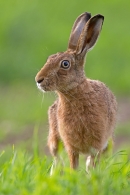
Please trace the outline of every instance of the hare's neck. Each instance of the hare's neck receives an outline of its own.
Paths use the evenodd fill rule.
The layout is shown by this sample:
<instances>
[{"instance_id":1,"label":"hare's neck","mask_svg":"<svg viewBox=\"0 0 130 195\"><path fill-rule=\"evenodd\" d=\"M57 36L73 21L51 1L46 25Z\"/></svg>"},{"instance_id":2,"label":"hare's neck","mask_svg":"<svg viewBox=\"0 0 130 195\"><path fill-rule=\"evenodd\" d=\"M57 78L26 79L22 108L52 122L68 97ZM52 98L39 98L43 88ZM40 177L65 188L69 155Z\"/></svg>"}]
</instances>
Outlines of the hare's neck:
<instances>
[{"instance_id":1,"label":"hare's neck","mask_svg":"<svg viewBox=\"0 0 130 195\"><path fill-rule=\"evenodd\" d=\"M85 94L90 92L92 88L91 87L90 82L85 78L82 83L78 84L75 88L73 88L70 90L57 92L60 99L62 101L71 100L69 101L79 100L83 98Z\"/></svg>"}]
</instances>

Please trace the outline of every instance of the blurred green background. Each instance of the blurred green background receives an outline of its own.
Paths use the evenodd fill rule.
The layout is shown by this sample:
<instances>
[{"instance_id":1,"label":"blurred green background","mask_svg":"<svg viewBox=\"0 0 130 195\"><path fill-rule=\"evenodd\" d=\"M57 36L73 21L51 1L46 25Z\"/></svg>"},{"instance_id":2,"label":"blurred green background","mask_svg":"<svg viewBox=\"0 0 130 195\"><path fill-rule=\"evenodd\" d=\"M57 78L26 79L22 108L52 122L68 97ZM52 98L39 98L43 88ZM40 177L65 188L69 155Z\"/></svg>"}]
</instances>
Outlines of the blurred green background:
<instances>
[{"instance_id":1,"label":"blurred green background","mask_svg":"<svg viewBox=\"0 0 130 195\"><path fill-rule=\"evenodd\" d=\"M68 40L72 25L77 16L86 11L91 12L93 16L99 13L105 16L105 19L101 35L97 44L93 50L87 55L87 62L85 67L87 76L93 79L98 79L106 83L113 91L117 97L119 104L119 117L115 138L116 148L120 147L121 144L127 145L130 140L130 83L130 27L129 23L130 13L130 0L115 0L105 1L101 0L95 1L79 0L81 1L69 0L64 1L56 0L51 1L49 0L22 0L0 0L0 149L10 148L14 143L16 147L24 147L31 150L33 146L34 140L37 137L39 145L43 152L47 153L45 145L46 143L48 127L47 120L47 112L49 105L51 105L55 98L53 93L42 94L36 87L35 81L34 79L36 74L44 64L48 56L59 51L66 51Z\"/></svg>"}]
</instances>

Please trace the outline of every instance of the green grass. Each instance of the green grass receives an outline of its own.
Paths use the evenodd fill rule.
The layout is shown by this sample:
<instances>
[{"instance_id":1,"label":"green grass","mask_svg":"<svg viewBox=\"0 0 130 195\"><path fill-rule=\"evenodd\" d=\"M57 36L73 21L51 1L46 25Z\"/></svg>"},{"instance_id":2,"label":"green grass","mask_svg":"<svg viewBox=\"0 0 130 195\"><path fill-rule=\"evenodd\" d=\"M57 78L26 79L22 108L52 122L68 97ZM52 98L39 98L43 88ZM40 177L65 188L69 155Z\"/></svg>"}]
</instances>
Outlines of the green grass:
<instances>
[{"instance_id":1,"label":"green grass","mask_svg":"<svg viewBox=\"0 0 130 195\"><path fill-rule=\"evenodd\" d=\"M86 174L84 164L81 164L78 171L70 171L69 167L65 165L64 167L58 166L55 170L52 176L50 176L50 168L52 163L51 159L44 156L40 157L36 151L31 155L25 151L18 149L18 150L13 147L12 154L5 159L4 156L6 156L6 151L1 153L0 158L0 195L10 194L17 195L38 195L42 194L49 195L62 195L60 194L69 195L83 195L87 194L94 195L100 194L101 195L109 195L115 194L126 195L130 193L130 162L126 151L122 151L118 152L109 158L103 158L100 164L94 170L90 170L90 174Z\"/></svg>"}]
</instances>

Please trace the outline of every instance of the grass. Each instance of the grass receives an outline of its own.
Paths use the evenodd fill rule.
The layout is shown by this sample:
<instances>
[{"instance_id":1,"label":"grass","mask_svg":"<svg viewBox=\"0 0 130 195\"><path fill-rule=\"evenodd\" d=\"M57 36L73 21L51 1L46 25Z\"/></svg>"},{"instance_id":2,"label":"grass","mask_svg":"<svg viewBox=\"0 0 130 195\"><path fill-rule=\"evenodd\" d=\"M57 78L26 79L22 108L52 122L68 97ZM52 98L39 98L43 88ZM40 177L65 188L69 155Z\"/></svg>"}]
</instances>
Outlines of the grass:
<instances>
[{"instance_id":1,"label":"grass","mask_svg":"<svg viewBox=\"0 0 130 195\"><path fill-rule=\"evenodd\" d=\"M103 158L101 163L94 170L92 169L89 174L85 173L84 166L80 165L79 171L70 171L68 166L63 167L59 166L56 168L52 176L49 175L51 164L52 164L51 159L44 156L39 156L39 154L35 152L31 155L25 151L18 149L18 150L13 147L12 152L3 162L4 155L6 155L6 151L1 153L0 158L0 195L10 194L17 195L38 195L42 194L49 195L62 195L60 194L69 195L80 195L88 194L98 195L96 194L105 195L109 195L115 194L126 195L130 193L130 160L128 159L128 155L126 151L121 151L116 153L109 158ZM62 173L60 172L62 168Z\"/></svg>"},{"instance_id":2,"label":"grass","mask_svg":"<svg viewBox=\"0 0 130 195\"><path fill-rule=\"evenodd\" d=\"M127 96L129 102L130 86L129 74L130 70L129 61L130 61L129 52L130 48L129 39L129 34L130 28L128 24L130 2L127 0L122 1L116 0L104 1L100 0L96 2L83 0L79 2L66 0L67 1L54 0L56 1L40 1L42 0L24 1L13 0L7 1L1 0L0 3L0 44L0 116L0 195L11 194L27 195L52 194L72 194L77 195L92 194L103 194L107 195L116 194L125 195L130 194L130 168L129 155L130 151L121 151L109 158L103 159L100 165L95 170L91 170L91 175L86 174L84 170L84 159L81 159L81 165L78 171L70 173L68 160L62 151L61 154L65 160L64 175L60 173L61 168L60 164L51 178L49 172L52 161L51 157L45 157L45 145L47 136L46 133L48 129L47 122L47 109L51 105L55 98L53 94L48 94L44 96L36 89L34 78L39 69L41 68L50 54L66 50L69 34L73 23L76 17L85 11L89 11L93 15L99 13L105 15L105 20L99 41L93 51L90 52L87 57L87 63L85 67L86 75L91 78L100 80L106 83L113 91L116 95ZM128 121L118 127L117 132L120 136L125 135L129 136L130 123ZM37 145L37 139L39 140Z\"/></svg>"},{"instance_id":3,"label":"grass","mask_svg":"<svg viewBox=\"0 0 130 195\"><path fill-rule=\"evenodd\" d=\"M20 194L21 195L38 195L42 194L49 195L62 195L60 194L69 195L82 195L86 194L95 195L99 194L104 195L115 194L126 195L130 193L130 166L129 157L130 151L119 151L109 158L103 158L100 165L95 170L91 170L91 174L86 174L85 169L85 158L81 159L79 170L76 172L70 172L68 159L65 153L61 151L61 155L65 162L65 166L63 169L64 174L61 175L61 164L57 167L53 175L50 177L49 173L52 162L52 158L44 155L45 153L44 149L46 142L47 135L46 134L48 128L46 125L46 131L44 131L44 123L46 123L48 106L54 101L54 96L50 94L46 94L44 97L44 101L42 103L43 94L38 91L35 86L29 85L25 87L22 85L17 85L10 87L1 87L1 97L3 104L0 105L1 109L0 110L1 121L0 125L1 131L0 130L1 142L7 139L6 144L1 148L0 163L0 195ZM122 133L126 132L129 137L129 127L130 125L125 123L118 128L117 132ZM32 133L29 137L29 140L23 140L22 135L23 131L30 131L28 125L31 125ZM10 139L12 135L14 139L11 146ZM7 148L8 141L10 144ZM20 137L20 141L16 135ZM14 148L13 143L16 143ZM9 140L6 138L9 137Z\"/></svg>"}]
</instances>

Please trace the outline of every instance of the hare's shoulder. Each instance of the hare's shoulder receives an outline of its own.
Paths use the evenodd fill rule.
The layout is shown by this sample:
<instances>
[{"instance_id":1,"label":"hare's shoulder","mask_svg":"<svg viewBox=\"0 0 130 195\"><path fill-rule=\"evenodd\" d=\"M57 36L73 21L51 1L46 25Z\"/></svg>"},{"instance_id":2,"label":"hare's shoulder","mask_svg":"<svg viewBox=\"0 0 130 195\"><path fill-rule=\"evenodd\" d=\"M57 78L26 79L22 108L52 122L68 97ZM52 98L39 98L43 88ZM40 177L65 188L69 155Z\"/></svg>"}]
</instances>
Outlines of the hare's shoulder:
<instances>
[{"instance_id":1,"label":"hare's shoulder","mask_svg":"<svg viewBox=\"0 0 130 195\"><path fill-rule=\"evenodd\" d=\"M102 82L98 80L95 80L87 79L87 81L91 86L94 91L97 91L102 89L103 90L107 89L108 90L109 90L107 86Z\"/></svg>"},{"instance_id":2,"label":"hare's shoulder","mask_svg":"<svg viewBox=\"0 0 130 195\"><path fill-rule=\"evenodd\" d=\"M98 80L94 80L88 79L86 80L88 81L90 86L91 86L91 89L90 94L92 91L92 94L95 94L96 96L100 95L98 96L103 96L104 98L107 97L113 96L113 95L110 89L102 82Z\"/></svg>"},{"instance_id":3,"label":"hare's shoulder","mask_svg":"<svg viewBox=\"0 0 130 195\"><path fill-rule=\"evenodd\" d=\"M95 100L103 104L103 103L107 104L110 108L111 106L116 110L117 108L117 104L116 99L113 93L112 92L103 82L96 80L87 79L89 83L91 86L92 91L90 92L90 96L91 96L97 99Z\"/></svg>"}]
</instances>

